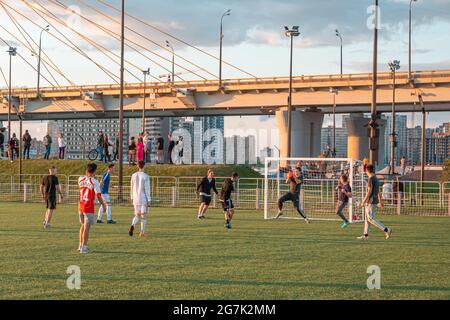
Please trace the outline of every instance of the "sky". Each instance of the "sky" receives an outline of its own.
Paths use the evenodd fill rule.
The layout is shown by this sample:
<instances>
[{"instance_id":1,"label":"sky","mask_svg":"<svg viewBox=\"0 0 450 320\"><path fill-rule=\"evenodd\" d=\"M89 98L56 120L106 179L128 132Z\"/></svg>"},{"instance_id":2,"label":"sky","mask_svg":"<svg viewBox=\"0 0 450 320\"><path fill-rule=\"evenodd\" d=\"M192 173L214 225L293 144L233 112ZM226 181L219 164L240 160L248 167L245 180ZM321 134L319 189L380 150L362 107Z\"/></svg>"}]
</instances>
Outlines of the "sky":
<instances>
[{"instance_id":1,"label":"sky","mask_svg":"<svg viewBox=\"0 0 450 320\"><path fill-rule=\"evenodd\" d=\"M163 76L170 68L171 53L164 49L166 39L170 41L177 55L177 71L183 79L200 79L186 70L192 70L201 77L213 79L217 72L217 60L185 44L191 44L214 56L218 56L219 30L220 18L227 9L231 9L231 15L224 18L224 59L247 72L224 65L224 78L256 76L287 76L289 71L289 41L284 35L283 26L300 26L301 36L295 40L294 61L294 75L339 73L339 40L333 31L338 28L343 36L344 48L344 73L371 72L372 32L368 25L371 20L373 0L165 0L128 0L126 9L129 14L141 19L142 23L130 18L126 19L128 45L135 48L137 52L128 47L126 53L127 65L126 82L137 82L141 77L141 70L150 67L155 80L164 80ZM71 84L112 83L119 71L118 61L119 43L117 36L120 31L117 12L101 2L118 7L118 0L0 0L0 44L6 52L7 44L17 46L22 58L35 67L37 63L36 55L26 48L27 43L22 36L26 37L31 46L36 50L40 29L50 23L50 31L43 34L44 60L50 58L65 77L54 72L54 78L43 68L42 86L48 86L52 83L62 85ZM450 69L450 0L418 0L413 6L413 70L438 69ZM407 70L408 44L408 18L409 0L380 0L381 28L379 34L379 71L388 71L387 63L394 59L401 60L401 70ZM35 87L37 78L35 71L20 58L15 57L13 69L13 86L24 87ZM226 129L231 130L251 125L255 129L277 128L274 119L265 117L243 117L237 119L226 118ZM430 114L428 126L437 126L446 120L450 121L450 113ZM33 134L42 135L45 122L28 124ZM0 55L1 72L8 77L8 55ZM53 38L66 36L71 46L83 50L83 55ZM24 28L20 33L7 14L13 15ZM103 71L85 57L96 61L109 71ZM88 36L92 43L84 41L80 35ZM0 77L0 87L7 85ZM326 118L324 125L330 124L330 119ZM111 49L111 53L102 53L100 47L104 52Z\"/></svg>"}]
</instances>

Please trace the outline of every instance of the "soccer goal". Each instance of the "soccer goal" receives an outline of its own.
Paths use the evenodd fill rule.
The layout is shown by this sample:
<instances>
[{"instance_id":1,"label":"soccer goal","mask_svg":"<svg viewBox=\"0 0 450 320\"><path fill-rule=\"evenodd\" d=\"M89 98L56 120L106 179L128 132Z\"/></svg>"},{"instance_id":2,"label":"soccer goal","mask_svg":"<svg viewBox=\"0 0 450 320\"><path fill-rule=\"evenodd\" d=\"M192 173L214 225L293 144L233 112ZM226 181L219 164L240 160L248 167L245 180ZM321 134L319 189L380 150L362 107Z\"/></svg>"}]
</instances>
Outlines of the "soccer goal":
<instances>
[{"instance_id":1,"label":"soccer goal","mask_svg":"<svg viewBox=\"0 0 450 320\"><path fill-rule=\"evenodd\" d=\"M294 169L298 168L301 175L302 184L299 196L300 206L309 218L313 220L340 220L336 213L336 207L341 175L347 175L352 190L353 198L349 200L349 204L343 213L347 215L349 221L353 223L363 221L364 218L363 211L359 206L363 198L365 182L361 162L353 159L319 158L267 158L265 164L264 214L266 220L275 219L278 213L278 199L289 191L289 185L286 181L288 174ZM287 202L284 206L283 211L283 218L292 219L301 219L301 216L294 209L291 202Z\"/></svg>"}]
</instances>

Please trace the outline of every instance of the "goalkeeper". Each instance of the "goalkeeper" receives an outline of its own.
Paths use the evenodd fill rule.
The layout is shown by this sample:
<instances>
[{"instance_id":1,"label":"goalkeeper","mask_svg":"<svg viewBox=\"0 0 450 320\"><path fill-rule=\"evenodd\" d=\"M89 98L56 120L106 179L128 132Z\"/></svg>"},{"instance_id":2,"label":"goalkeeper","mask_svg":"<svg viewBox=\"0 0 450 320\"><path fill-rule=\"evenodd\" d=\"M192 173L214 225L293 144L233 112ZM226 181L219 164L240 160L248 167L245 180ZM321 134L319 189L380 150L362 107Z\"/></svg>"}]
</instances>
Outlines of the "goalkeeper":
<instances>
[{"instance_id":1,"label":"goalkeeper","mask_svg":"<svg viewBox=\"0 0 450 320\"><path fill-rule=\"evenodd\" d=\"M279 210L278 214L276 218L277 220L283 216L283 205L285 202L292 201L294 207L300 215L308 225L310 222L303 210L300 207L300 193L303 182L303 177L301 172L301 168L297 168L288 172L286 182L290 187L289 192L282 196L278 201L278 206Z\"/></svg>"}]
</instances>

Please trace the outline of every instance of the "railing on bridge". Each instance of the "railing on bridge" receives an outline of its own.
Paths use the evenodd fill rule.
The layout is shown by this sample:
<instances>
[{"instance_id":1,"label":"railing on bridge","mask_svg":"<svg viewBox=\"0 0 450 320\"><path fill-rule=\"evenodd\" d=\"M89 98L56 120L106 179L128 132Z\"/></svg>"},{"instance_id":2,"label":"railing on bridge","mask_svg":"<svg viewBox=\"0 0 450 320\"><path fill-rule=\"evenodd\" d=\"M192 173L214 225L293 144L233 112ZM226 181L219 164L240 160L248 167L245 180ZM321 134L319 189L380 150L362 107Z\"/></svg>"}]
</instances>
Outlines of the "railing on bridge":
<instances>
[{"instance_id":1,"label":"railing on bridge","mask_svg":"<svg viewBox=\"0 0 450 320\"><path fill-rule=\"evenodd\" d=\"M398 189L388 181L382 181L382 195L386 209L381 210L381 214L429 216L450 216L450 182L441 183L435 182L425 182L423 194L421 191L419 182L403 182L403 188ZM153 207L195 208L200 204L195 194L196 187L202 177L151 177L151 194ZM23 202L38 203L43 201L39 189L42 179L46 175L16 175L0 174L0 202ZM236 185L236 193L233 198L238 209L259 210L263 208L263 202L264 178L242 178ZM67 204L76 204L78 199L78 176L58 175L62 191L65 196L63 202ZM313 190L320 198L330 215L334 215L335 191L335 185L328 181L321 181L319 190ZM123 189L123 205L130 205L130 177L125 177ZM117 177L112 177L110 194L114 204L119 204L118 199ZM276 207L277 196L273 193L269 200L269 205L272 209ZM212 208L221 207L217 197L213 194ZM217 178L217 184L219 189L225 178ZM276 185L276 179L270 179L269 184ZM280 191L286 190L284 184ZM359 198L362 192L357 192Z\"/></svg>"},{"instance_id":2,"label":"railing on bridge","mask_svg":"<svg viewBox=\"0 0 450 320\"><path fill-rule=\"evenodd\" d=\"M334 81L347 81L372 80L373 73L357 73L353 74L304 75L293 77L294 82L319 83ZM64 86L54 87L46 87L40 88L40 93L45 96L45 93L70 92L86 92L98 92L112 90L119 90L120 86L117 84L98 84L96 85ZM147 89L169 89L173 87L178 88L207 87L217 87L219 82L216 80L194 80L190 81L182 81L173 83L161 82L150 82L146 84ZM285 83L289 83L289 77L269 77L247 78L233 79L223 80L223 85L232 86L262 84ZM431 80L441 77L450 77L450 70L423 70L412 72L413 78L420 82L421 78ZM37 93L35 88L13 88L12 92L13 96L22 95L32 96ZM144 89L144 83L128 83L124 86L126 90L140 89ZM376 75L380 81L385 80L391 81L393 75L389 72L381 72ZM398 72L396 76L398 81L404 80L408 80L409 76L407 72ZM7 89L0 89L0 95L6 96L9 94Z\"/></svg>"}]
</instances>

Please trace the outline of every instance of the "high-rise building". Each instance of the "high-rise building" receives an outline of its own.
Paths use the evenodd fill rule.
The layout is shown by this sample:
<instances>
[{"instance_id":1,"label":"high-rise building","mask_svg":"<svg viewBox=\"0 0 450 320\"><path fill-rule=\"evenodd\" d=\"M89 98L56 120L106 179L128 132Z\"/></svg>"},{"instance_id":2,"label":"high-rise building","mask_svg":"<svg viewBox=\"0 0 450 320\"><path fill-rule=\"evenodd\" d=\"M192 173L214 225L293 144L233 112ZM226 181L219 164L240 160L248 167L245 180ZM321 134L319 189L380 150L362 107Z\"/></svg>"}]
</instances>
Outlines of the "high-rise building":
<instances>
[{"instance_id":1,"label":"high-rise building","mask_svg":"<svg viewBox=\"0 0 450 320\"><path fill-rule=\"evenodd\" d=\"M90 150L97 148L97 134L100 129L107 135L109 140L114 146L119 129L119 123L118 119L92 119L86 120L77 119L75 120L67 120L49 121L47 125L47 130L52 137L53 142L51 151L53 155L57 153L58 147L58 137L60 133L64 134L67 145L66 150L66 159L83 159L83 153L86 159ZM129 137L130 129L130 120L125 118L124 123L124 139L123 137L124 154L126 154L126 148Z\"/></svg>"},{"instance_id":2,"label":"high-rise building","mask_svg":"<svg viewBox=\"0 0 450 320\"><path fill-rule=\"evenodd\" d=\"M401 159L404 155L406 157L408 153L408 136L407 119L407 115L396 115L396 129L395 127L397 146L395 152L395 157L396 165L399 165ZM392 115L387 115L387 122L385 127L384 144L385 148L384 157L384 165L389 165L391 160L391 143Z\"/></svg>"},{"instance_id":3,"label":"high-rise building","mask_svg":"<svg viewBox=\"0 0 450 320\"><path fill-rule=\"evenodd\" d=\"M247 164L252 165L257 163L256 152L256 136L251 136L243 137L234 135L236 136L226 137L224 146L225 162L227 164Z\"/></svg>"},{"instance_id":4,"label":"high-rise building","mask_svg":"<svg viewBox=\"0 0 450 320\"><path fill-rule=\"evenodd\" d=\"M346 127L336 127L336 158L347 158L348 140L348 132ZM321 150L324 151L329 149L327 148L333 149L333 126L329 126L325 128L322 128L321 133Z\"/></svg>"},{"instance_id":5,"label":"high-rise building","mask_svg":"<svg viewBox=\"0 0 450 320\"><path fill-rule=\"evenodd\" d=\"M408 128L408 140L407 156L406 156L408 164L413 165L420 163L421 147L421 127L419 126L414 127L416 128Z\"/></svg>"},{"instance_id":6,"label":"high-rise building","mask_svg":"<svg viewBox=\"0 0 450 320\"><path fill-rule=\"evenodd\" d=\"M210 116L208 117L194 117L193 122L193 154L194 152L193 159L194 163L198 164L205 163L213 163L220 164L224 163L224 116ZM205 134L209 132L211 136Z\"/></svg>"}]
</instances>

